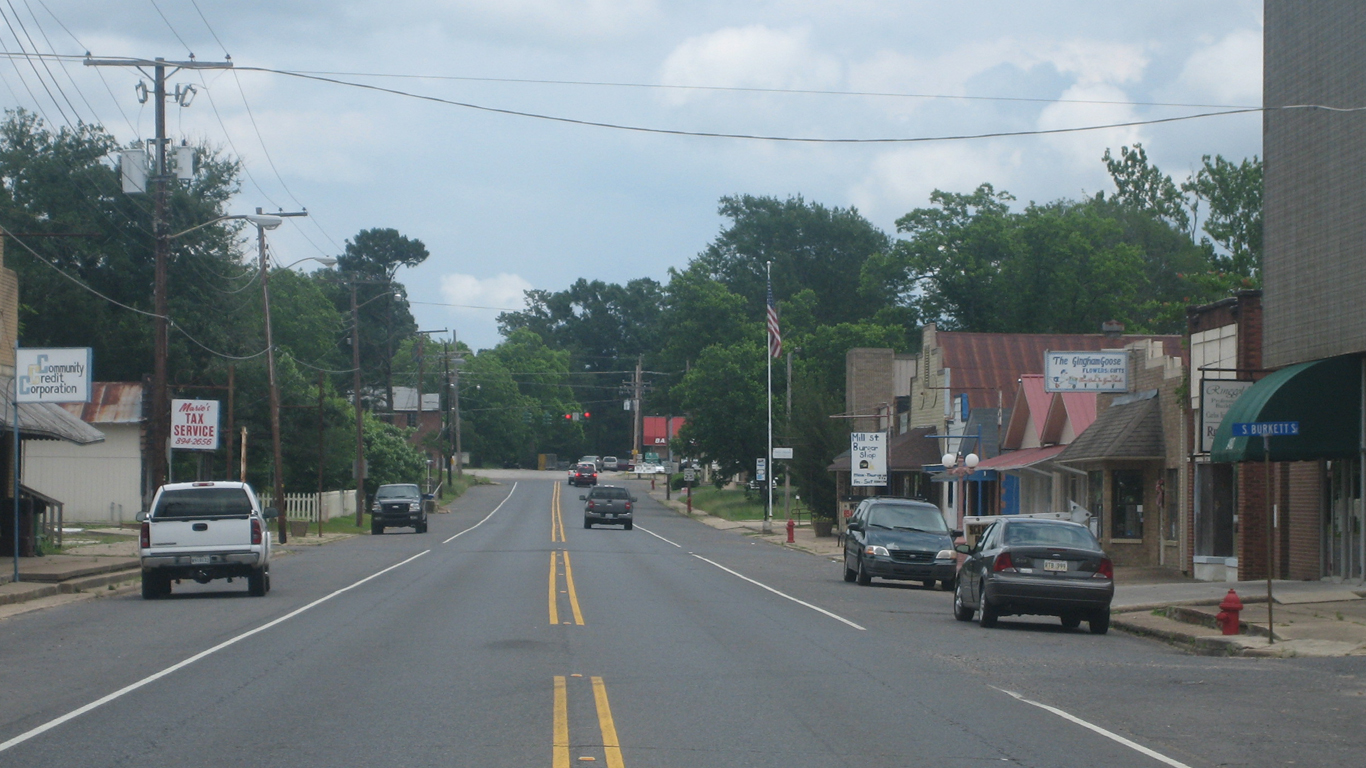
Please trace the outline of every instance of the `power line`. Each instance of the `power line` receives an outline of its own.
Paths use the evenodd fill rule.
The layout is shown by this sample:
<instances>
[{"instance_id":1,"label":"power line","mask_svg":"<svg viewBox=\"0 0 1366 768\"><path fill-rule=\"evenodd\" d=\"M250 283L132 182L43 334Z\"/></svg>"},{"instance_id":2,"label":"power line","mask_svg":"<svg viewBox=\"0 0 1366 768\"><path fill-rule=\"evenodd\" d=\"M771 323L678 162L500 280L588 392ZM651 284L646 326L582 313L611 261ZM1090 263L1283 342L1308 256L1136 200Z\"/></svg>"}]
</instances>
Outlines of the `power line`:
<instances>
[{"instance_id":1,"label":"power line","mask_svg":"<svg viewBox=\"0 0 1366 768\"><path fill-rule=\"evenodd\" d=\"M618 88L801 95L822 95L934 100L952 100L1036 103L1222 109L1254 108L1254 105L1081 99L1030 97L986 96L892 92L697 85L622 82L618 81L589 81L391 73L297 70L300 74L383 78L546 85L559 85Z\"/></svg>"},{"instance_id":2,"label":"power line","mask_svg":"<svg viewBox=\"0 0 1366 768\"><path fill-rule=\"evenodd\" d=\"M704 138L716 138L811 144L901 144L1063 134L1160 124L1222 116L1262 112L1263 108L1253 107L1096 125L1041 129L911 137L835 138L786 136L685 130L612 123L488 106L321 76L260 67L240 67L242 69L335 84L484 112L590 127L641 133Z\"/></svg>"}]
</instances>

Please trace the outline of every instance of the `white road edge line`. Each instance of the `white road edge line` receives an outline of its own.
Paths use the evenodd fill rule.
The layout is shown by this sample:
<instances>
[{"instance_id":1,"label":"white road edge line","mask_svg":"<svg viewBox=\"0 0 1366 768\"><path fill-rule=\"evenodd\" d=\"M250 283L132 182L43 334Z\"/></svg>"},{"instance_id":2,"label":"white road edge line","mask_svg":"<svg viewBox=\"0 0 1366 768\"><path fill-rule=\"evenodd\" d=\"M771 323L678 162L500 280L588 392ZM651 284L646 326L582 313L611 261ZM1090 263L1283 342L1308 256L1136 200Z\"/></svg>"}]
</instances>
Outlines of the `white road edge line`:
<instances>
[{"instance_id":1,"label":"white road edge line","mask_svg":"<svg viewBox=\"0 0 1366 768\"><path fill-rule=\"evenodd\" d=\"M829 611L791 596L700 555L690 552L689 554L696 558L708 563L739 578L756 585L775 594L839 621L860 631L866 631L866 628Z\"/></svg>"},{"instance_id":2,"label":"white road edge line","mask_svg":"<svg viewBox=\"0 0 1366 768\"><path fill-rule=\"evenodd\" d=\"M1136 743L1131 740L1068 713L1060 709L1029 699L1018 693L1000 688L996 689L1020 701L1042 709L1083 727L1132 749L1155 760L1176 768L1192 768L1186 764L1166 756L1156 751Z\"/></svg>"},{"instance_id":3,"label":"white road edge line","mask_svg":"<svg viewBox=\"0 0 1366 768\"><path fill-rule=\"evenodd\" d=\"M681 545L671 541L664 537L639 525L635 525L634 527L671 545L681 549Z\"/></svg>"},{"instance_id":4,"label":"white road edge line","mask_svg":"<svg viewBox=\"0 0 1366 768\"><path fill-rule=\"evenodd\" d=\"M6 741L0 744L0 753L119 698L245 639L273 627L384 574L400 567L430 552L429 549L359 580L269 622L223 642L149 676Z\"/></svg>"},{"instance_id":5,"label":"white road edge line","mask_svg":"<svg viewBox=\"0 0 1366 768\"><path fill-rule=\"evenodd\" d=\"M518 483L515 481L508 494L500 504L495 507L488 515L477 523L464 530L463 530L443 541L442 544L448 543L453 540L477 528L493 516L506 502L516 490Z\"/></svg>"}]
</instances>

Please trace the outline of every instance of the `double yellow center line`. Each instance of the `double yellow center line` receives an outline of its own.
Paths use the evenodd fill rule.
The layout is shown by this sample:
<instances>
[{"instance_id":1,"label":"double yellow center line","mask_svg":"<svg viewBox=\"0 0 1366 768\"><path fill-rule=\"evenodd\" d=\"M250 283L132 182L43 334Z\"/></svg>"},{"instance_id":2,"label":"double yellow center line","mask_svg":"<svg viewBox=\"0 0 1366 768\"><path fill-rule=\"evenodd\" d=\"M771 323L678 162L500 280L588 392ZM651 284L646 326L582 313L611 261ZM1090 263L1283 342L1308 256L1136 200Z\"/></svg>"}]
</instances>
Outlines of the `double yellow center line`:
<instances>
[{"instance_id":1,"label":"double yellow center line","mask_svg":"<svg viewBox=\"0 0 1366 768\"><path fill-rule=\"evenodd\" d=\"M551 625L560 625L558 602L558 581L559 569L558 564L559 556L563 554L564 574L567 595L575 625L583 626L584 622L577 597L572 571L569 552L551 551L549 574L549 620Z\"/></svg>"},{"instance_id":2,"label":"double yellow center line","mask_svg":"<svg viewBox=\"0 0 1366 768\"><path fill-rule=\"evenodd\" d=\"M561 505L561 486L556 482L552 495L551 506L552 525L551 536L552 543L559 542L566 542L564 526Z\"/></svg>"},{"instance_id":3,"label":"double yellow center line","mask_svg":"<svg viewBox=\"0 0 1366 768\"><path fill-rule=\"evenodd\" d=\"M566 676L555 676L554 681L554 696L552 768L569 768L571 760L568 715L568 682ZM607 768L624 768L620 746L603 678L595 676L591 678L595 705ZM581 760L590 760L593 756L581 756Z\"/></svg>"}]
</instances>

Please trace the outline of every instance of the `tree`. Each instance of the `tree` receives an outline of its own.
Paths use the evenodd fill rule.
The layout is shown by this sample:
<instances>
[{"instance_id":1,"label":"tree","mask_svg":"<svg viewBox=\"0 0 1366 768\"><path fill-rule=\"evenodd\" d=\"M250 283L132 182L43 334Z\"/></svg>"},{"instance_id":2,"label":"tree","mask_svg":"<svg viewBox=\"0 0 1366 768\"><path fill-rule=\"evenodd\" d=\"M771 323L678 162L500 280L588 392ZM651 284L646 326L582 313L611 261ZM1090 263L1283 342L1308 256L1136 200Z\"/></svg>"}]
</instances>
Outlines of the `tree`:
<instances>
[{"instance_id":1,"label":"tree","mask_svg":"<svg viewBox=\"0 0 1366 768\"><path fill-rule=\"evenodd\" d=\"M764 456L766 448L764 365L766 348L756 339L744 343L712 346L704 350L678 386L677 394L688 415L688 420L682 431L683 440L696 446L702 460L718 462L723 476L753 471L755 458Z\"/></svg>"},{"instance_id":2,"label":"tree","mask_svg":"<svg viewBox=\"0 0 1366 768\"><path fill-rule=\"evenodd\" d=\"M762 320L766 303L765 264L771 260L774 296L780 300L808 288L816 292L819 314L831 323L852 322L869 317L882 306L876 299L860 292L859 271L867 258L888 248L888 237L853 209L828 208L818 203L807 203L800 195L782 200L772 197L741 195L721 198L718 212L732 222L690 265L745 299L748 317Z\"/></svg>"},{"instance_id":3,"label":"tree","mask_svg":"<svg viewBox=\"0 0 1366 768\"><path fill-rule=\"evenodd\" d=\"M1191 233L1191 221L1186 198L1171 178L1149 162L1142 144L1136 142L1132 148L1122 146L1120 158L1114 158L1107 147L1103 159L1117 189L1115 197L1120 203L1141 210L1149 211L1168 222L1183 232Z\"/></svg>"},{"instance_id":4,"label":"tree","mask_svg":"<svg viewBox=\"0 0 1366 768\"><path fill-rule=\"evenodd\" d=\"M345 274L374 279L393 279L400 268L418 266L431 255L420 240L408 238L392 228L373 228L361 231L346 243L343 254L338 257L338 269Z\"/></svg>"},{"instance_id":5,"label":"tree","mask_svg":"<svg viewBox=\"0 0 1366 768\"><path fill-rule=\"evenodd\" d=\"M1235 164L1218 155L1213 158L1205 154L1200 168L1181 188L1206 203L1209 212L1202 228L1226 253L1218 258L1221 267L1240 277L1260 281L1263 230L1262 225L1262 162L1255 156Z\"/></svg>"}]
</instances>

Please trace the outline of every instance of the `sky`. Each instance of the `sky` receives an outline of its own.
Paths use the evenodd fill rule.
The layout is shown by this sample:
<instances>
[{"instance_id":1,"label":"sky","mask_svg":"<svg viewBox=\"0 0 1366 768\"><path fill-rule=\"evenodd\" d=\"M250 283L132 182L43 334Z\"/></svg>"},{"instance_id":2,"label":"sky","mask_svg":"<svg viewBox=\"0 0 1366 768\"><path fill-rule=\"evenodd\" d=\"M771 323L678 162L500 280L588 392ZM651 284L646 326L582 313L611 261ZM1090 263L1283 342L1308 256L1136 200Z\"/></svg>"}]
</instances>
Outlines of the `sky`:
<instances>
[{"instance_id":1,"label":"sky","mask_svg":"<svg viewBox=\"0 0 1366 768\"><path fill-rule=\"evenodd\" d=\"M136 68L87 68L77 59L39 61L21 52L222 62L230 55L234 70L177 71L170 83L199 89L188 107L168 106L168 132L174 140L203 141L242 161L246 172L230 213L308 209L268 235L278 264L334 256L361 229L391 227L426 244L432 256L421 266L400 272L421 330L447 330L477 350L498 344L498 311L521 309L525 289L563 290L580 277L619 283L646 276L667 283L669 268L682 268L726 227L716 205L726 195L795 196L833 207L853 207L890 234L898 217L927 204L934 189L965 193L986 182L1015 195L1019 206L1111 190L1101 154L1141 141L1154 163L1181 182L1209 154L1236 160L1261 154L1261 117L1257 112L1091 131L957 140L823 143L728 138L616 129L587 123L698 133L822 139L915 139L1109 125L1212 112L1261 104L1262 8L1256 0L992 1L757 0L750 2L635 0L121 0L5 0L0 102L36 111L52 125L96 121L124 142L155 135L153 104L138 101Z\"/></svg>"}]
</instances>

